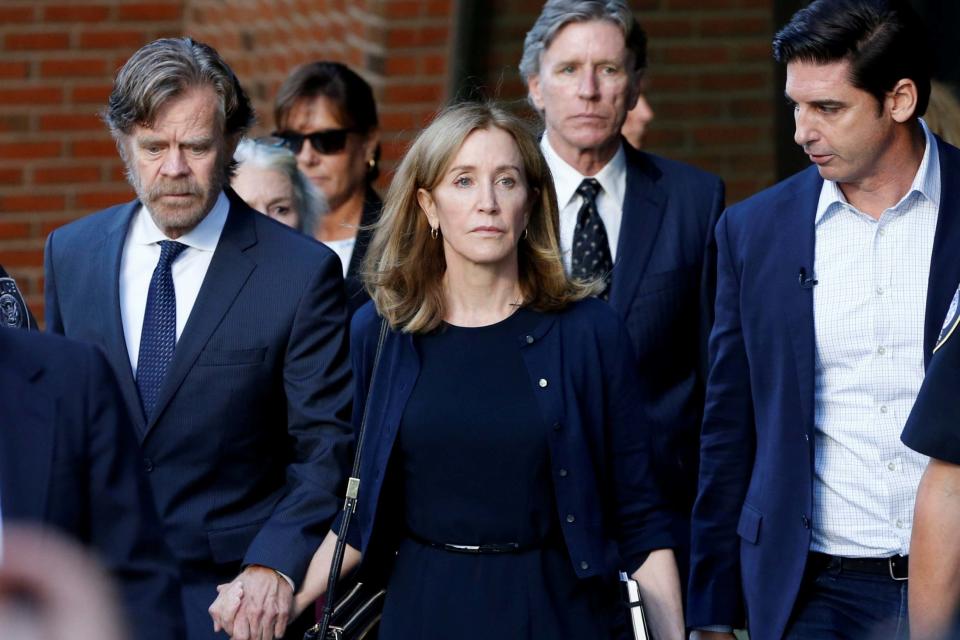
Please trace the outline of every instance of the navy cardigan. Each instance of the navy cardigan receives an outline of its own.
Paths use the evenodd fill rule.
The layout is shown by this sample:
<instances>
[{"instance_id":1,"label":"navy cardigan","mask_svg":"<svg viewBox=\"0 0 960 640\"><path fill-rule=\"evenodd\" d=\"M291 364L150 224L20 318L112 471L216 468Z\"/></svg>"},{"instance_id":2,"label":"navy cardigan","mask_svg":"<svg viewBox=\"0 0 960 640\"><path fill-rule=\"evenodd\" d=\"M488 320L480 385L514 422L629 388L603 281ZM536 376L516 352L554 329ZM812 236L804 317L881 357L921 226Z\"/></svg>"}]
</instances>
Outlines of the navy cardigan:
<instances>
[{"instance_id":1,"label":"navy cardigan","mask_svg":"<svg viewBox=\"0 0 960 640\"><path fill-rule=\"evenodd\" d=\"M635 570L651 550L674 547L676 519L667 506L659 480L654 477L651 434L643 429L637 372L628 335L614 311L604 303L592 298L573 304L561 313L546 314L532 333L516 336L545 425L550 426L548 439L558 516L576 575L583 577L606 575L618 569ZM357 510L346 540L366 555L376 521L378 530L374 543L402 536L402 520L390 522L381 516L389 505L379 503L402 416L419 372L419 362L412 335L387 331L376 381L370 395L360 474L361 482ZM354 423L357 428L364 409L381 322L372 303L365 304L351 320L351 357L355 375ZM386 536L379 528L393 528Z\"/></svg>"}]
</instances>

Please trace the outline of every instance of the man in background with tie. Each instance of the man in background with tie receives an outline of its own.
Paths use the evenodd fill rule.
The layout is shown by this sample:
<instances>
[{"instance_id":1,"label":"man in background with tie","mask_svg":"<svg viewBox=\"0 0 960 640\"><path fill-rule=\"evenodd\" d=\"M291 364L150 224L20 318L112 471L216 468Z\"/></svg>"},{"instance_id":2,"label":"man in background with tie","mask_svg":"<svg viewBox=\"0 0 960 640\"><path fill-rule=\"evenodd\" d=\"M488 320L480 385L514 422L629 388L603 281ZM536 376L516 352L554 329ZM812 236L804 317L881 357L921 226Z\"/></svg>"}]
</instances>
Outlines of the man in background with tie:
<instances>
[{"instance_id":1,"label":"man in background with tie","mask_svg":"<svg viewBox=\"0 0 960 640\"><path fill-rule=\"evenodd\" d=\"M657 459L671 483L667 490L676 508L688 515L696 491L698 436L703 407L706 343L712 320L714 277L713 228L724 206L724 187L719 178L689 166L633 149L619 134L627 113L637 103L646 62L646 37L625 1L549 0L526 37L520 71L528 86L530 101L543 117L546 129L540 144L554 178L560 212L560 239L568 272L577 278L603 279L608 286L602 295L624 319L636 352L647 410L639 418L655 423ZM677 554L682 572L687 562L683 552Z\"/></svg>"},{"instance_id":2,"label":"man in background with tie","mask_svg":"<svg viewBox=\"0 0 960 640\"><path fill-rule=\"evenodd\" d=\"M216 637L206 609L216 597L216 585L240 576L245 593L235 632L265 639L284 635L292 593L334 515L350 437L347 421L351 389L344 332L345 314L340 264L332 251L251 209L228 188L234 148L254 118L248 99L232 71L212 48L187 38L158 40L137 51L118 73L105 116L138 199L83 218L52 233L46 247L46 308L48 329L102 346L116 374L134 427L168 543L179 565L188 639Z\"/></svg>"}]
</instances>

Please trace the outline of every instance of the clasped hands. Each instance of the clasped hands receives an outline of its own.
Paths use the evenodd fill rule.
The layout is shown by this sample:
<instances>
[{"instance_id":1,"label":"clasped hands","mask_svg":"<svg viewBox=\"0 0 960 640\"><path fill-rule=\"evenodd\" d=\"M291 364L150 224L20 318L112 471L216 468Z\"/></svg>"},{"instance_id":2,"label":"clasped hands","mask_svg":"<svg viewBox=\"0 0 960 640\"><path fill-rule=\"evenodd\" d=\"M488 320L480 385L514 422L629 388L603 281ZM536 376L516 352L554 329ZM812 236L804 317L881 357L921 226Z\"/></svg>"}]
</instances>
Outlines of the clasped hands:
<instances>
[{"instance_id":1,"label":"clasped hands","mask_svg":"<svg viewBox=\"0 0 960 640\"><path fill-rule=\"evenodd\" d=\"M258 565L250 565L231 582L217 586L218 596L208 609L213 620L215 632L224 631L235 640L271 640L282 637L294 612L293 590L289 582L273 569Z\"/></svg>"}]
</instances>

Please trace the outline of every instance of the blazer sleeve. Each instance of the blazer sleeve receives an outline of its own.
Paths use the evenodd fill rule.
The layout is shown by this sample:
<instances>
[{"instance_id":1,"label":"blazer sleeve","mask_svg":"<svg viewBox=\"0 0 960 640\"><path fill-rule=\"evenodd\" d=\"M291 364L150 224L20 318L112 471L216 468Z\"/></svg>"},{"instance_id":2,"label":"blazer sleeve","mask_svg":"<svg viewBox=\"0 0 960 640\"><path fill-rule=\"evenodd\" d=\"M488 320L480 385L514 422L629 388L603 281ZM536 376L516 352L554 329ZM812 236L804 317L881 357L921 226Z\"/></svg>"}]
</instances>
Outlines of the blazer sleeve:
<instances>
[{"instance_id":1,"label":"blazer sleeve","mask_svg":"<svg viewBox=\"0 0 960 640\"><path fill-rule=\"evenodd\" d=\"M87 445L85 456L88 462L86 492L89 502L89 541L118 582L135 637L141 640L162 640L183 637L183 616L178 585L178 577L173 558L163 539L163 529L155 510L149 485L141 470L139 449L118 388L106 360L95 348L90 348L86 375L77 376L77 380L85 380L85 415L83 419Z\"/></svg>"},{"instance_id":2,"label":"blazer sleeve","mask_svg":"<svg viewBox=\"0 0 960 640\"><path fill-rule=\"evenodd\" d=\"M244 564L258 564L278 570L299 584L313 555L328 530L339 504L338 498L346 476L351 437L348 421L351 399L351 377L346 336L346 314L340 263L331 251L321 262L312 281L301 298L292 326L283 367L283 385L287 400L287 429L291 443L292 458L287 467L287 483L286 492L252 542L244 558Z\"/></svg>"},{"instance_id":3,"label":"blazer sleeve","mask_svg":"<svg viewBox=\"0 0 960 640\"><path fill-rule=\"evenodd\" d=\"M700 291L700 345L699 372L701 380L706 380L708 375L709 351L708 343L715 317L715 310L717 283L717 247L715 233L715 229L725 206L725 186L722 180L718 179L715 184L710 204L706 241L704 249Z\"/></svg>"},{"instance_id":4,"label":"blazer sleeve","mask_svg":"<svg viewBox=\"0 0 960 640\"><path fill-rule=\"evenodd\" d=\"M691 570L688 592L688 625L697 628L718 625L743 626L745 615L740 579L740 546L736 529L748 485L756 448L749 366L742 332L740 282L730 238L730 211L720 218L716 232L718 259L716 318L710 341L710 365L701 437L701 453L698 496L693 509L691 536Z\"/></svg>"},{"instance_id":5,"label":"blazer sleeve","mask_svg":"<svg viewBox=\"0 0 960 640\"><path fill-rule=\"evenodd\" d=\"M631 573L641 565L650 551L662 548L674 548L677 544L675 533L678 518L670 508L663 489L662 481L653 462L653 437L647 423L639 419L642 407L637 391L642 388L627 331L618 320L611 333L614 338L606 349L604 392L607 406L606 430L608 467L613 469L612 481L615 504L617 540L621 558Z\"/></svg>"}]
</instances>

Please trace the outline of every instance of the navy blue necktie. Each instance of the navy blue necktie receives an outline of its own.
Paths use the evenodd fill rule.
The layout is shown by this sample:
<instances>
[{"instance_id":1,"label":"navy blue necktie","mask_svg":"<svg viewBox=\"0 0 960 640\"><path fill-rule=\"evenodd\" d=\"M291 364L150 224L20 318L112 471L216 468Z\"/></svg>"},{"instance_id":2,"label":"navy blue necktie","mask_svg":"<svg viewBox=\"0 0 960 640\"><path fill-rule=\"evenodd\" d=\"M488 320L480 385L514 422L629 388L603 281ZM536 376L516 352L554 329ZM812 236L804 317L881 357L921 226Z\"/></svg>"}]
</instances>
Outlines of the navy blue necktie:
<instances>
[{"instance_id":1,"label":"navy blue necktie","mask_svg":"<svg viewBox=\"0 0 960 640\"><path fill-rule=\"evenodd\" d=\"M585 280L600 279L606 283L604 290L597 296L608 301L613 264L608 237L597 207L596 198L602 187L596 179L585 178L575 192L583 198L583 203L578 213L571 254L572 277Z\"/></svg>"},{"instance_id":2,"label":"navy blue necktie","mask_svg":"<svg viewBox=\"0 0 960 640\"><path fill-rule=\"evenodd\" d=\"M161 255L150 282L137 364L137 375L136 380L145 417L148 422L151 418L157 402L159 391L169 364L172 359L176 342L176 295L171 269L172 263L187 246L178 242L166 240L160 241Z\"/></svg>"}]
</instances>

